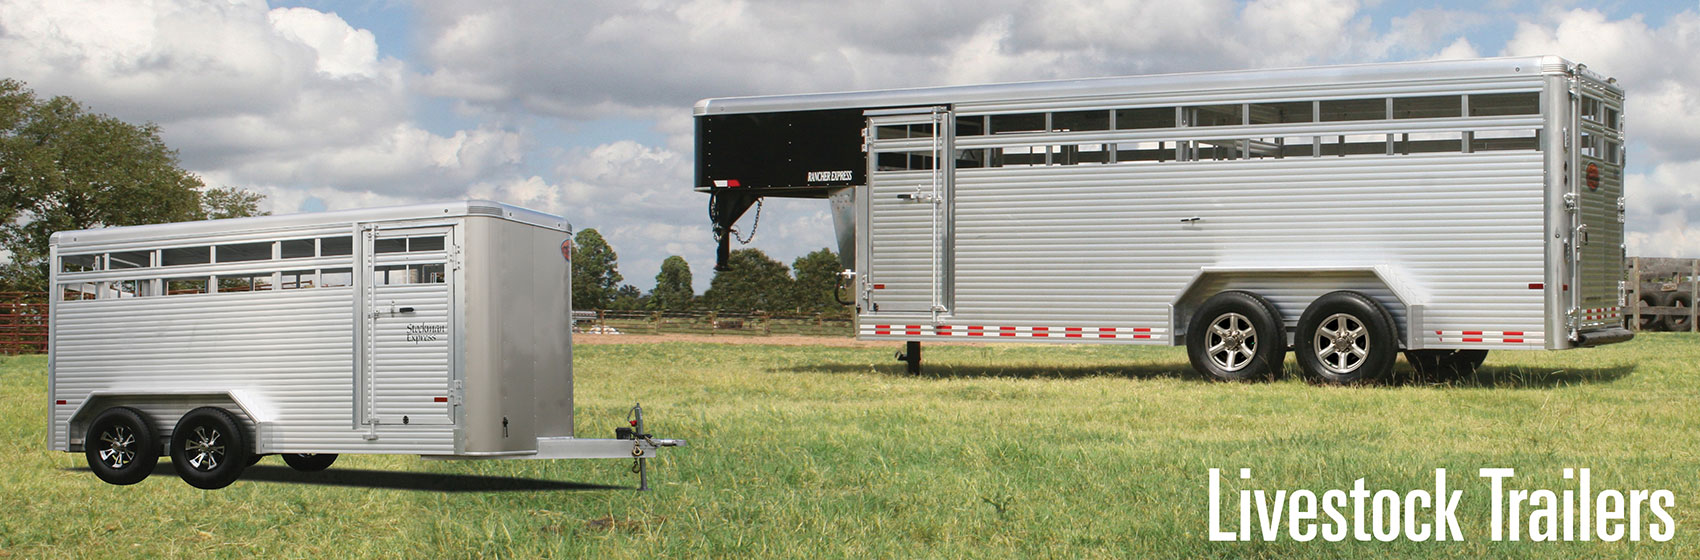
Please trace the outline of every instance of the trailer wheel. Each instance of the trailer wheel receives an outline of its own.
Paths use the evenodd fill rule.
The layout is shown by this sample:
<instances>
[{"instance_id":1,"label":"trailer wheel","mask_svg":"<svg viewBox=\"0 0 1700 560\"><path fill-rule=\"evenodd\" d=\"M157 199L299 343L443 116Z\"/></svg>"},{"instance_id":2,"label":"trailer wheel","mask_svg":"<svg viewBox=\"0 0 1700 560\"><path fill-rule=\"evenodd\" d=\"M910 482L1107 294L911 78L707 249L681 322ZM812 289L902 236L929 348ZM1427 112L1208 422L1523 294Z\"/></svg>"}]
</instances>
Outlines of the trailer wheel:
<instances>
[{"instance_id":1,"label":"trailer wheel","mask_svg":"<svg viewBox=\"0 0 1700 560\"><path fill-rule=\"evenodd\" d=\"M1693 303L1691 295L1686 292L1666 292L1660 295L1661 306L1666 307L1678 308L1680 314L1663 316L1665 326L1668 330L1678 332L1686 332L1690 330L1691 319L1687 310Z\"/></svg>"},{"instance_id":2,"label":"trailer wheel","mask_svg":"<svg viewBox=\"0 0 1700 560\"><path fill-rule=\"evenodd\" d=\"M1189 359L1193 368L1209 378L1225 381L1241 381L1271 377L1280 370L1285 354L1285 343L1279 313L1267 300L1250 292L1238 291L1225 291L1208 298L1191 317L1186 337Z\"/></svg>"},{"instance_id":3,"label":"trailer wheel","mask_svg":"<svg viewBox=\"0 0 1700 560\"><path fill-rule=\"evenodd\" d=\"M158 448L159 442L151 424L141 412L129 407L114 407L105 410L95 418L89 427L84 439L85 455L91 471L104 482L115 485L132 485L144 480L156 467L159 456Z\"/></svg>"},{"instance_id":4,"label":"trailer wheel","mask_svg":"<svg viewBox=\"0 0 1700 560\"><path fill-rule=\"evenodd\" d=\"M1665 330L1665 316L1649 314L1643 311L1639 316L1638 330L1652 332ZM1644 290L1639 294L1640 307L1660 307L1662 298L1658 292Z\"/></svg>"},{"instance_id":5,"label":"trailer wheel","mask_svg":"<svg viewBox=\"0 0 1700 560\"><path fill-rule=\"evenodd\" d=\"M1371 298L1352 291L1337 291L1322 296L1313 302L1301 316L1295 338L1299 363L1307 374L1330 383L1349 384L1363 380L1381 378L1390 370L1397 352L1397 330L1387 312Z\"/></svg>"},{"instance_id":6,"label":"trailer wheel","mask_svg":"<svg viewBox=\"0 0 1700 560\"><path fill-rule=\"evenodd\" d=\"M172 435L170 452L173 464L180 478L192 486L208 490L222 488L234 482L248 465L252 453L249 438L235 417L225 410L215 407L201 407L190 411L177 422Z\"/></svg>"},{"instance_id":7,"label":"trailer wheel","mask_svg":"<svg viewBox=\"0 0 1700 560\"><path fill-rule=\"evenodd\" d=\"M285 453L281 455L285 463L295 470L302 472L317 472L325 470L333 464L338 457L338 454L301 454Z\"/></svg>"},{"instance_id":8,"label":"trailer wheel","mask_svg":"<svg viewBox=\"0 0 1700 560\"><path fill-rule=\"evenodd\" d=\"M1488 350L1411 350L1404 353L1409 363L1419 374L1427 377L1448 378L1473 374L1485 360Z\"/></svg>"}]
</instances>

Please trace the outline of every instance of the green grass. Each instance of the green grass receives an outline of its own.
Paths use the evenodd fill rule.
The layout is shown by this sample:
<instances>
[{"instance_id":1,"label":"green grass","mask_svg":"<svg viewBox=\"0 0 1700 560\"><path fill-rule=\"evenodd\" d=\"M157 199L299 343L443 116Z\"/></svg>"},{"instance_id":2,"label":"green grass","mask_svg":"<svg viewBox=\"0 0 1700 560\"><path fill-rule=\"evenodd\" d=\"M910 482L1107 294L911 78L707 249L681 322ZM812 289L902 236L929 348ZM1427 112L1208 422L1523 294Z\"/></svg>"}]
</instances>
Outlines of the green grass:
<instances>
[{"instance_id":1,"label":"green grass","mask_svg":"<svg viewBox=\"0 0 1700 560\"><path fill-rule=\"evenodd\" d=\"M927 347L928 376L906 377L887 349L678 344L576 347L579 436L607 437L635 399L642 401L658 436L688 438L692 445L655 461L654 493L580 487L575 485L636 485L627 461L422 462L412 457L345 457L326 473L297 476L269 457L234 486L213 492L194 490L171 475L167 466L135 487L109 487L83 469L82 456L44 451L46 362L41 356L0 360L0 436L15 450L0 457L0 556L270 556L691 558L772 556L821 558L1104 557L1555 557L1700 557L1700 437L1700 340L1688 334L1643 334L1630 344L1565 352L1496 352L1477 379L1442 385L1408 382L1377 387L1329 388L1291 379L1255 384L1211 384L1189 373L1180 349L1100 346ZM1459 543L1212 543L1207 540L1206 468L1254 468L1258 489L1345 488L1361 476L1374 488L1431 488L1434 467L1446 467L1466 494L1458 513L1467 541ZM1669 489L1676 494L1677 538L1667 543L1493 542L1487 538L1487 488L1477 468L1515 467L1521 486L1563 490L1562 467L1592 467L1595 488Z\"/></svg>"}]
</instances>

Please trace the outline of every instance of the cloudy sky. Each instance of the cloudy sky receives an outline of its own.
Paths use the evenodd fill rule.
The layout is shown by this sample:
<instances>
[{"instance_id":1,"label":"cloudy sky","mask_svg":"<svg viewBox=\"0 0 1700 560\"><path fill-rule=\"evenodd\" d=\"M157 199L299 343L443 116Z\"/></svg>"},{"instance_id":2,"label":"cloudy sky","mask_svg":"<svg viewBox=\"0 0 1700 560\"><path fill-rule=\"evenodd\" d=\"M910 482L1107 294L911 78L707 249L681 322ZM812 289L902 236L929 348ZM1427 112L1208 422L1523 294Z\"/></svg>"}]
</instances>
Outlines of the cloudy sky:
<instances>
[{"instance_id":1,"label":"cloudy sky","mask_svg":"<svg viewBox=\"0 0 1700 560\"><path fill-rule=\"evenodd\" d=\"M283 213L474 197L495 199L565 215L577 228L597 227L617 250L627 282L650 290L661 259L677 253L692 263L699 291L708 285L713 249L704 196L692 192L691 107L705 97L1462 57L1559 54L1619 80L1628 90L1630 255L1700 257L1700 2L1593 2L1490 0L1419 2L1332 0L1057 0L572 0L296 1L210 0L0 0L0 75L26 81L39 95L71 95L102 114L160 124L165 139L209 185L245 187L267 195L267 210ZM833 242L825 202L777 201L767 204L754 245L785 261Z\"/></svg>"}]
</instances>

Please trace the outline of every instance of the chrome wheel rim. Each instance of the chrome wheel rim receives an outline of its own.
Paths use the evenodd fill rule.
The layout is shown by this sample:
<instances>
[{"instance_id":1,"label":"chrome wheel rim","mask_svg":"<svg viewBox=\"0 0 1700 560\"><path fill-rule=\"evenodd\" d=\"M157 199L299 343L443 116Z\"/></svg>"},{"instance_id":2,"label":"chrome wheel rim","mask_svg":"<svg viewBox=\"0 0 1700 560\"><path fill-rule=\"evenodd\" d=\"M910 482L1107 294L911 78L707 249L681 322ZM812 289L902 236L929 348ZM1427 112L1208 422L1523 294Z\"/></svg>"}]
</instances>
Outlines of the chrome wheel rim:
<instances>
[{"instance_id":1,"label":"chrome wheel rim","mask_svg":"<svg viewBox=\"0 0 1700 560\"><path fill-rule=\"evenodd\" d=\"M198 425L184 445L190 466L200 471L209 471L217 468L225 459L225 447L220 441L222 434L216 429Z\"/></svg>"},{"instance_id":2,"label":"chrome wheel rim","mask_svg":"<svg viewBox=\"0 0 1700 560\"><path fill-rule=\"evenodd\" d=\"M136 439L135 434L127 426L115 425L101 432L99 439L105 443L105 448L100 450L98 454L101 462L104 466L114 469L121 469L135 461L135 452L132 448Z\"/></svg>"},{"instance_id":3,"label":"chrome wheel rim","mask_svg":"<svg viewBox=\"0 0 1700 560\"><path fill-rule=\"evenodd\" d=\"M1247 368L1251 363L1258 339L1250 321L1246 316L1236 313L1227 313L1219 316L1211 322L1206 338L1207 353L1215 366L1226 372L1234 372Z\"/></svg>"},{"instance_id":4,"label":"chrome wheel rim","mask_svg":"<svg viewBox=\"0 0 1700 560\"><path fill-rule=\"evenodd\" d=\"M1365 361L1369 347L1369 340L1365 325L1353 315L1342 313L1337 313L1326 318L1320 323L1313 336L1313 348L1318 359L1327 371L1337 374L1349 374L1359 369Z\"/></svg>"}]
</instances>

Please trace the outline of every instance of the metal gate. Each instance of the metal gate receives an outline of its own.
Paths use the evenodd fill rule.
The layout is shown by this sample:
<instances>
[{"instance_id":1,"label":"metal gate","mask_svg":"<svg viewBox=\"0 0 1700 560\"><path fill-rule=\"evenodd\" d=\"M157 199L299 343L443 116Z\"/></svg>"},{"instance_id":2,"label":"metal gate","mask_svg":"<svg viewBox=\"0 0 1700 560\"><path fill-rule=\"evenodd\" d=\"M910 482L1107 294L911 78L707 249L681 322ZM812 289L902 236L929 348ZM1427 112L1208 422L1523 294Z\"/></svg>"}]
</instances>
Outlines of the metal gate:
<instances>
[{"instance_id":1,"label":"metal gate","mask_svg":"<svg viewBox=\"0 0 1700 560\"><path fill-rule=\"evenodd\" d=\"M405 425L444 425L453 423L453 407L458 404L453 358L456 332L453 309L454 267L451 261L457 246L452 226L414 227L384 227L369 224L362 227L360 254L360 283L362 327L359 333L359 387L362 424Z\"/></svg>"},{"instance_id":2,"label":"metal gate","mask_svg":"<svg viewBox=\"0 0 1700 560\"><path fill-rule=\"evenodd\" d=\"M868 195L865 199L866 267L862 281L863 313L875 317L938 318L949 313L952 305L949 246L952 197L953 158L948 157L952 140L952 117L947 107L932 107L913 109L868 111Z\"/></svg>"},{"instance_id":3,"label":"metal gate","mask_svg":"<svg viewBox=\"0 0 1700 560\"><path fill-rule=\"evenodd\" d=\"M1571 264L1573 289L1569 297L1571 328L1581 331L1620 326L1625 263L1624 228L1625 204L1623 185L1624 144L1621 128L1622 102L1618 94L1581 76L1572 79L1570 132L1569 187L1565 203L1571 217Z\"/></svg>"}]
</instances>

